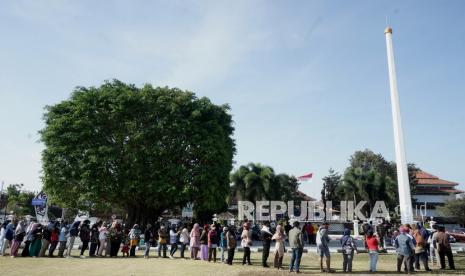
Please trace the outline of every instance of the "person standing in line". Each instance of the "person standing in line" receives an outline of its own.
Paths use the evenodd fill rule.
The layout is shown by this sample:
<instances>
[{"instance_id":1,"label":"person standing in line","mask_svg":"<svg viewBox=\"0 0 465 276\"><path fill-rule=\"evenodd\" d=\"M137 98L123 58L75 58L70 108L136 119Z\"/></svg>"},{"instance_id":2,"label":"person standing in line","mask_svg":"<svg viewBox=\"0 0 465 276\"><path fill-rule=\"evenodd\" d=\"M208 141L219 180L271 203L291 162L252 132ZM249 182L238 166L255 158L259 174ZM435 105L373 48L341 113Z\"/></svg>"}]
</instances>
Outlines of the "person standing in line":
<instances>
[{"instance_id":1,"label":"person standing in line","mask_svg":"<svg viewBox=\"0 0 465 276\"><path fill-rule=\"evenodd\" d=\"M195 223L190 233L190 255L191 259L196 260L198 259L198 255L200 248L200 227L198 223Z\"/></svg>"},{"instance_id":2,"label":"person standing in line","mask_svg":"<svg viewBox=\"0 0 465 276\"><path fill-rule=\"evenodd\" d=\"M169 258L166 256L167 248L167 244L168 234L165 228L165 226L161 225L159 230L158 231L158 244L159 242L158 251L158 257ZM162 250L163 252L163 257L162 254Z\"/></svg>"},{"instance_id":3,"label":"person standing in line","mask_svg":"<svg viewBox=\"0 0 465 276\"><path fill-rule=\"evenodd\" d=\"M106 251L107 246L107 242L109 245L108 238L109 231L107 226L106 223L102 223L100 227L98 229L98 234L99 246L97 254L98 256L103 257L103 251L105 248L106 252L106 256L108 252Z\"/></svg>"},{"instance_id":4,"label":"person standing in line","mask_svg":"<svg viewBox=\"0 0 465 276\"><path fill-rule=\"evenodd\" d=\"M416 240L413 237L413 231L411 225L407 223L407 224L404 225L406 235L411 239L414 246L415 248L416 244ZM410 259L410 271L412 272L416 271L414 270L415 256L413 251L413 254L411 258ZM405 268L404 270L406 270Z\"/></svg>"},{"instance_id":5,"label":"person standing in line","mask_svg":"<svg viewBox=\"0 0 465 276\"><path fill-rule=\"evenodd\" d=\"M429 236L428 238L429 250L429 257L432 265L434 268L436 264L437 266L437 260L438 260L437 256L437 252L435 247L435 243L434 241L436 237L437 231L437 225L433 224L435 225L432 225L432 231Z\"/></svg>"},{"instance_id":6,"label":"person standing in line","mask_svg":"<svg viewBox=\"0 0 465 276\"><path fill-rule=\"evenodd\" d=\"M406 229L403 225L399 229L400 234L396 237L394 245L396 249L397 255L397 272L401 274L402 263L404 265L408 274L411 274L412 270L411 263L411 258L413 258L414 251L414 247L413 242L406 234Z\"/></svg>"},{"instance_id":7,"label":"person standing in line","mask_svg":"<svg viewBox=\"0 0 465 276\"><path fill-rule=\"evenodd\" d=\"M289 246L290 246L292 250L292 254L290 263L290 267L289 271L294 273L294 266L295 268L295 272L300 273L300 266L301 258L303 253L304 243L303 233L299 227L299 222L294 220L293 224L293 228L289 231Z\"/></svg>"},{"instance_id":8,"label":"person standing in line","mask_svg":"<svg viewBox=\"0 0 465 276\"><path fill-rule=\"evenodd\" d=\"M121 242L123 241L124 235L120 222L114 221L111 227L109 232L111 245L110 246L110 257L117 257L119 249L120 249Z\"/></svg>"},{"instance_id":9,"label":"person standing in line","mask_svg":"<svg viewBox=\"0 0 465 276\"><path fill-rule=\"evenodd\" d=\"M302 230L304 232L305 236L305 241L309 244L311 244L311 223L307 222L304 226Z\"/></svg>"},{"instance_id":10,"label":"person standing in line","mask_svg":"<svg viewBox=\"0 0 465 276\"><path fill-rule=\"evenodd\" d=\"M372 230L369 230L366 235L365 245L368 250L369 254L369 266L370 272L376 272L377 268L377 265L379 245L378 237L374 234Z\"/></svg>"},{"instance_id":11,"label":"person standing in line","mask_svg":"<svg viewBox=\"0 0 465 276\"><path fill-rule=\"evenodd\" d=\"M35 223L31 232L32 237L32 241L30 245L29 251L29 255L32 257L38 257L41 249L42 243L42 235L43 227L41 224L37 223Z\"/></svg>"},{"instance_id":12,"label":"person standing in line","mask_svg":"<svg viewBox=\"0 0 465 276\"><path fill-rule=\"evenodd\" d=\"M132 229L131 229L129 233L130 245L130 252L129 256L133 257L137 256L135 254L136 247L138 246L140 240L141 232L140 228L138 224L134 224Z\"/></svg>"},{"instance_id":13,"label":"person standing in line","mask_svg":"<svg viewBox=\"0 0 465 276\"><path fill-rule=\"evenodd\" d=\"M50 244L51 240L51 232L53 227L53 223L52 222L45 226L43 227L42 236L42 243L39 255L39 257L44 257L47 250Z\"/></svg>"},{"instance_id":14,"label":"person standing in line","mask_svg":"<svg viewBox=\"0 0 465 276\"><path fill-rule=\"evenodd\" d=\"M286 240L287 239L289 238L289 232L292 228L291 224L290 223L288 219L286 222L286 225L284 227Z\"/></svg>"},{"instance_id":15,"label":"person standing in line","mask_svg":"<svg viewBox=\"0 0 465 276\"><path fill-rule=\"evenodd\" d=\"M316 239L317 249L318 252L320 257L320 268L321 272L329 272L331 273L335 271L333 270L332 270L330 265L331 263L330 253L329 248L329 242L330 240L328 232L329 224L327 223L323 223L323 224L318 231ZM326 260L326 271L323 267L323 263L324 257Z\"/></svg>"},{"instance_id":16,"label":"person standing in line","mask_svg":"<svg viewBox=\"0 0 465 276\"><path fill-rule=\"evenodd\" d=\"M105 253L104 257L110 256L112 251L111 244L111 230L114 222L111 222L113 223L107 225L108 230L106 242Z\"/></svg>"},{"instance_id":17,"label":"person standing in line","mask_svg":"<svg viewBox=\"0 0 465 276\"><path fill-rule=\"evenodd\" d=\"M319 228L319 225L316 225L312 223L310 223L310 229L311 243L312 245L316 245L316 238L317 232Z\"/></svg>"},{"instance_id":18,"label":"person standing in line","mask_svg":"<svg viewBox=\"0 0 465 276\"><path fill-rule=\"evenodd\" d=\"M445 260L446 255L448 260L449 269L454 270L455 270L455 266L453 257L449 240L450 238L449 234L445 233L445 229L444 226L439 226L435 239L436 246L440 261L441 269L441 270L445 270L446 267Z\"/></svg>"},{"instance_id":19,"label":"person standing in line","mask_svg":"<svg viewBox=\"0 0 465 276\"><path fill-rule=\"evenodd\" d=\"M216 258L218 242L218 237L215 224L213 224L211 225L211 229L208 233L208 248L209 252L208 256L208 260L210 263L213 259L213 262L216 262Z\"/></svg>"},{"instance_id":20,"label":"person standing in line","mask_svg":"<svg viewBox=\"0 0 465 276\"><path fill-rule=\"evenodd\" d=\"M10 247L10 256L11 254L11 248L12 242L14 238L14 234L16 229L17 221L18 220L14 219L7 224L5 228L5 232L2 246L0 255L5 255L5 254L7 247Z\"/></svg>"},{"instance_id":21,"label":"person standing in line","mask_svg":"<svg viewBox=\"0 0 465 276\"><path fill-rule=\"evenodd\" d=\"M97 252L98 255L98 249L100 245L99 242L99 228L101 224L100 220L98 223L95 223L91 226L90 231L90 243L89 256L91 257L95 257Z\"/></svg>"},{"instance_id":22,"label":"person standing in line","mask_svg":"<svg viewBox=\"0 0 465 276\"><path fill-rule=\"evenodd\" d=\"M416 270L420 270L420 260L421 260L425 269L425 271L431 271L431 270L428 265L428 256L427 252L425 236L423 232L422 234L422 227L418 223L413 232L413 238L414 238L416 242L415 249L415 268Z\"/></svg>"},{"instance_id":23,"label":"person standing in line","mask_svg":"<svg viewBox=\"0 0 465 276\"><path fill-rule=\"evenodd\" d=\"M225 227L223 227L223 230L220 235L220 243L219 247L221 251L221 262L224 263L225 263L225 251L227 251L227 233L228 229L225 225Z\"/></svg>"},{"instance_id":24,"label":"person standing in line","mask_svg":"<svg viewBox=\"0 0 465 276\"><path fill-rule=\"evenodd\" d=\"M187 223L183 225L180 235L180 242L181 246L180 251L180 258L184 259L185 257L184 252L185 254L185 250L189 243L189 232L187 227Z\"/></svg>"},{"instance_id":25,"label":"person standing in line","mask_svg":"<svg viewBox=\"0 0 465 276\"><path fill-rule=\"evenodd\" d=\"M235 231L233 226L230 226L228 229L226 236L226 240L228 252L227 262L225 262L229 265L232 265L234 257L235 249L237 244L236 240Z\"/></svg>"},{"instance_id":26,"label":"person standing in line","mask_svg":"<svg viewBox=\"0 0 465 276\"><path fill-rule=\"evenodd\" d=\"M269 256L270 249L271 243L271 239L273 235L269 227L270 223L267 221L265 221L263 227L262 225L261 233L263 249L262 258L262 266L265 267L269 267L267 263L267 260Z\"/></svg>"},{"instance_id":27,"label":"person standing in line","mask_svg":"<svg viewBox=\"0 0 465 276\"><path fill-rule=\"evenodd\" d=\"M19 222L15 230L13 242L10 253L11 257L16 257L17 255L18 250L25 236L26 232L26 228L25 224L26 222L22 220L22 221Z\"/></svg>"},{"instance_id":28,"label":"person standing in line","mask_svg":"<svg viewBox=\"0 0 465 276\"><path fill-rule=\"evenodd\" d=\"M147 259L149 258L150 249L152 241L153 241L152 230L152 226L151 224L147 224L147 225L144 232L144 239L145 245L144 258Z\"/></svg>"},{"instance_id":29,"label":"person standing in line","mask_svg":"<svg viewBox=\"0 0 465 276\"><path fill-rule=\"evenodd\" d=\"M79 230L79 236L81 240L82 244L80 255L81 258L85 258L84 253L87 250L90 239L90 221L88 220L84 220Z\"/></svg>"},{"instance_id":30,"label":"person standing in line","mask_svg":"<svg viewBox=\"0 0 465 276\"><path fill-rule=\"evenodd\" d=\"M379 246L383 252L385 247L385 243L384 241L387 229L386 228L386 223L384 218L383 217L381 223L379 223L376 227L376 231L379 241Z\"/></svg>"},{"instance_id":31,"label":"person standing in line","mask_svg":"<svg viewBox=\"0 0 465 276\"><path fill-rule=\"evenodd\" d=\"M341 240L342 251L343 255L343 271L344 273L348 272L352 272L352 265L354 254L355 251L358 255L358 250L355 243L353 238L350 236L351 230L346 228L344 231L343 236Z\"/></svg>"},{"instance_id":32,"label":"person standing in line","mask_svg":"<svg viewBox=\"0 0 465 276\"><path fill-rule=\"evenodd\" d=\"M59 244L58 257L63 258L64 256L64 252L66 248L67 238L68 233L69 233L67 224L66 223L62 223L62 228L61 226L60 233L58 239Z\"/></svg>"},{"instance_id":33,"label":"person standing in line","mask_svg":"<svg viewBox=\"0 0 465 276\"><path fill-rule=\"evenodd\" d=\"M283 227L280 225L278 225L275 233L272 237L272 240L275 240L275 251L274 264L274 268L277 268L278 270L283 269L282 264L283 259L285 250L285 244L284 246L285 240L285 236Z\"/></svg>"},{"instance_id":34,"label":"person standing in line","mask_svg":"<svg viewBox=\"0 0 465 276\"><path fill-rule=\"evenodd\" d=\"M251 255L250 248L251 244L252 246L252 232L251 232L249 223L245 223L243 227L243 230L241 236L241 245L243 248L244 252L242 264L245 265L252 265L250 258L250 253Z\"/></svg>"},{"instance_id":35,"label":"person standing in line","mask_svg":"<svg viewBox=\"0 0 465 276\"><path fill-rule=\"evenodd\" d=\"M203 230L200 236L200 256L201 260L207 261L208 259L208 234L209 228L208 224L205 224L203 228Z\"/></svg>"},{"instance_id":36,"label":"person standing in line","mask_svg":"<svg viewBox=\"0 0 465 276\"><path fill-rule=\"evenodd\" d=\"M178 237L180 233L178 231L176 226L174 224L171 228L169 235L170 235L170 251L169 258L174 259L174 255L175 253L178 249Z\"/></svg>"},{"instance_id":37,"label":"person standing in line","mask_svg":"<svg viewBox=\"0 0 465 276\"><path fill-rule=\"evenodd\" d=\"M3 256L3 250L5 238L6 231L6 227L9 223L8 219L7 221L3 222L0 227L0 256Z\"/></svg>"},{"instance_id":38,"label":"person standing in line","mask_svg":"<svg viewBox=\"0 0 465 276\"><path fill-rule=\"evenodd\" d=\"M56 222L52 224L52 226L50 238L50 245L48 255L50 257L54 257L54 255L53 254L58 244L59 236L59 231L58 222Z\"/></svg>"},{"instance_id":39,"label":"person standing in line","mask_svg":"<svg viewBox=\"0 0 465 276\"><path fill-rule=\"evenodd\" d=\"M21 251L21 256L24 257L29 257L30 255L29 253L30 245L32 242L33 238L32 231L36 222L35 218L31 218L27 227L26 230L25 244L22 253Z\"/></svg>"},{"instance_id":40,"label":"person standing in line","mask_svg":"<svg viewBox=\"0 0 465 276\"><path fill-rule=\"evenodd\" d=\"M69 232L69 237L68 248L66 256L69 258L72 258L71 253L74 246L75 239L78 235L79 231L79 225L82 223L79 221L75 221L71 226Z\"/></svg>"}]
</instances>

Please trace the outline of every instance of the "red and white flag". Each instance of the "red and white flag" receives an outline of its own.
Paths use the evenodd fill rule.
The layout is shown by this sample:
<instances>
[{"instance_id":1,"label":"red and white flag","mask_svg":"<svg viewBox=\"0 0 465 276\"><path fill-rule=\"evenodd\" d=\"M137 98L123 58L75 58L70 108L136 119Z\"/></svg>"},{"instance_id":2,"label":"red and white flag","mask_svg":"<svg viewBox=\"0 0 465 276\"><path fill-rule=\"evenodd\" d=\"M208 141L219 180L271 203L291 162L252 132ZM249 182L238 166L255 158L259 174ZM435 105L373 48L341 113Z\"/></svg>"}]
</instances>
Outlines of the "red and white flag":
<instances>
[{"instance_id":1,"label":"red and white flag","mask_svg":"<svg viewBox=\"0 0 465 276\"><path fill-rule=\"evenodd\" d=\"M313 173L309 173L298 177L296 178L300 181L310 181L312 179L313 175Z\"/></svg>"}]
</instances>

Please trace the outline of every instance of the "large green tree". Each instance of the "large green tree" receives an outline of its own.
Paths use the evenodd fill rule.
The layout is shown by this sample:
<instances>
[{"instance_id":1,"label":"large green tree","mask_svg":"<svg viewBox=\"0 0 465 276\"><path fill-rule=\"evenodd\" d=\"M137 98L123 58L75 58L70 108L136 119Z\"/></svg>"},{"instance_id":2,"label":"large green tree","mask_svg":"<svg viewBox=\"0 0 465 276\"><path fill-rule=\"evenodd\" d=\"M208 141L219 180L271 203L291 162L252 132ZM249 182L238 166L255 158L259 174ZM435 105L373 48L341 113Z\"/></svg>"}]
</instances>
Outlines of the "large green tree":
<instances>
[{"instance_id":1,"label":"large green tree","mask_svg":"<svg viewBox=\"0 0 465 276\"><path fill-rule=\"evenodd\" d=\"M16 216L20 217L28 215L35 215L34 207L32 205L32 200L36 194L30 191L24 190L24 184L10 184L6 190L7 204L6 208L9 212L13 212Z\"/></svg>"},{"instance_id":2,"label":"large green tree","mask_svg":"<svg viewBox=\"0 0 465 276\"><path fill-rule=\"evenodd\" d=\"M345 170L342 183L337 189L335 198L339 200L352 200L359 201L364 200L368 202L367 207L364 211L371 209L376 201L383 200L392 212L398 204L398 194L396 164L393 162L388 162L381 154L377 154L367 149L363 151L356 151L349 159L350 165ZM414 191L416 184L415 174L419 169L413 164L408 164L409 180L411 190Z\"/></svg>"},{"instance_id":3,"label":"large green tree","mask_svg":"<svg viewBox=\"0 0 465 276\"><path fill-rule=\"evenodd\" d=\"M234 130L228 105L213 105L208 98L197 98L193 93L174 88L162 87L155 88L148 84L140 88L115 80L96 87L77 87L69 99L55 105L46 107L44 118L46 126L40 133L45 148L42 154L44 188L54 202L60 203L64 207L93 209L110 212L113 207L126 210L129 222L135 221L144 222L158 217L161 211L167 208L183 207L188 201L194 203L194 209L197 214L203 215L214 212L225 207L225 198L229 189L229 174L232 168L232 159L235 152L235 145L232 135Z\"/></svg>"},{"instance_id":4,"label":"large green tree","mask_svg":"<svg viewBox=\"0 0 465 276\"><path fill-rule=\"evenodd\" d=\"M454 218L462 225L465 225L465 198L459 198L461 199L456 199L447 201L444 206L440 207L439 210L443 215Z\"/></svg>"}]
</instances>

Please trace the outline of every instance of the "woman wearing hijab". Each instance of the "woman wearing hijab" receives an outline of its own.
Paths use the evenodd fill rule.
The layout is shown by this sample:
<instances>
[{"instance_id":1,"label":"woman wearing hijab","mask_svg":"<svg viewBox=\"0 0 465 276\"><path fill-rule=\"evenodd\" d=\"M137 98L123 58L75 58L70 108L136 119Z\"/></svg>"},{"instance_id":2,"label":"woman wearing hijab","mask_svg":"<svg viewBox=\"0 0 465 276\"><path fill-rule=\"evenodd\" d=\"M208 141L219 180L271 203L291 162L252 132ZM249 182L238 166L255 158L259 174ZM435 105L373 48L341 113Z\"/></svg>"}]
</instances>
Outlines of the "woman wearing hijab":
<instances>
[{"instance_id":1,"label":"woman wearing hijab","mask_svg":"<svg viewBox=\"0 0 465 276\"><path fill-rule=\"evenodd\" d=\"M199 233L200 227L198 223L195 223L190 233L190 255L191 259L197 260L200 246L200 231Z\"/></svg>"},{"instance_id":2,"label":"woman wearing hijab","mask_svg":"<svg viewBox=\"0 0 465 276\"><path fill-rule=\"evenodd\" d=\"M117 256L124 234L121 229L121 224L117 222L113 222L112 226L110 230L110 244L111 242L110 251L110 257L117 257Z\"/></svg>"},{"instance_id":3,"label":"woman wearing hijab","mask_svg":"<svg viewBox=\"0 0 465 276\"><path fill-rule=\"evenodd\" d=\"M99 238L99 228L102 222L99 221L99 222L93 224L90 229L90 241L89 256L91 257L95 257L97 252L98 255L98 250L100 245Z\"/></svg>"},{"instance_id":4,"label":"woman wearing hijab","mask_svg":"<svg viewBox=\"0 0 465 276\"><path fill-rule=\"evenodd\" d=\"M14 236L14 240L11 249L11 254L10 252L11 257L16 257L20 245L23 240L26 233L25 223L24 221L20 221L17 226L15 230Z\"/></svg>"},{"instance_id":5,"label":"woman wearing hijab","mask_svg":"<svg viewBox=\"0 0 465 276\"><path fill-rule=\"evenodd\" d=\"M53 255L56 248L58 244L59 238L59 234L60 230L58 224L58 222L54 222L52 227L51 230L50 241L50 245L48 255L50 257L54 257Z\"/></svg>"},{"instance_id":6,"label":"woman wearing hijab","mask_svg":"<svg viewBox=\"0 0 465 276\"><path fill-rule=\"evenodd\" d=\"M38 223L35 223L32 228L31 235L32 235L32 239L29 250L29 255L32 257L38 257L42 246L42 225Z\"/></svg>"},{"instance_id":7,"label":"woman wearing hijab","mask_svg":"<svg viewBox=\"0 0 465 276\"><path fill-rule=\"evenodd\" d=\"M425 237L427 237L428 234L423 233L424 228L423 230L422 225L418 223L414 229L413 233L413 237L415 240L415 268L416 270L420 270L420 260L421 260L425 269L425 271L431 271L431 270L428 265L427 241Z\"/></svg>"},{"instance_id":8,"label":"woman wearing hijab","mask_svg":"<svg viewBox=\"0 0 465 276\"><path fill-rule=\"evenodd\" d=\"M32 230L34 226L35 222L35 219L31 219L26 229L26 237L25 244L23 250L21 254L22 257L29 257L30 255L29 253L30 245L33 239L32 234Z\"/></svg>"},{"instance_id":9,"label":"woman wearing hijab","mask_svg":"<svg viewBox=\"0 0 465 276\"><path fill-rule=\"evenodd\" d=\"M282 264L284 254L285 250L284 244L285 240L285 236L283 227L279 224L276 229L276 231L271 240L275 240L275 250L274 267L278 269L283 269Z\"/></svg>"},{"instance_id":10,"label":"woman wearing hijab","mask_svg":"<svg viewBox=\"0 0 465 276\"><path fill-rule=\"evenodd\" d=\"M205 223L204 228L200 236L200 256L201 260L208 261L208 237L209 227L207 223L206 225Z\"/></svg>"},{"instance_id":11,"label":"woman wearing hijab","mask_svg":"<svg viewBox=\"0 0 465 276\"><path fill-rule=\"evenodd\" d=\"M8 225L9 221L6 221L1 224L0 229L0 255L4 255L1 252L2 251L3 251L4 244L6 231L6 226Z\"/></svg>"},{"instance_id":12,"label":"woman wearing hijab","mask_svg":"<svg viewBox=\"0 0 465 276\"><path fill-rule=\"evenodd\" d=\"M79 236L81 240L82 244L80 255L81 258L85 258L84 256L84 252L87 250L90 239L90 221L88 220L84 220L79 230Z\"/></svg>"},{"instance_id":13,"label":"woman wearing hijab","mask_svg":"<svg viewBox=\"0 0 465 276\"><path fill-rule=\"evenodd\" d=\"M159 258L162 257L162 250L163 252L163 258L169 258L166 256L168 239L169 236L165 228L165 226L161 225L159 230L158 231L158 244L159 242L158 251L158 256Z\"/></svg>"},{"instance_id":14,"label":"woman wearing hijab","mask_svg":"<svg viewBox=\"0 0 465 276\"><path fill-rule=\"evenodd\" d=\"M343 257L343 271L346 272L352 272L352 265L354 253L354 250L358 255L358 251L355 243L353 239L350 235L351 231L350 230L346 228L343 233L343 238L342 236L341 242Z\"/></svg>"},{"instance_id":15,"label":"woman wearing hijab","mask_svg":"<svg viewBox=\"0 0 465 276\"><path fill-rule=\"evenodd\" d=\"M213 262L216 262L216 257L217 251L216 249L218 245L218 237L215 224L212 224L211 229L208 233L208 260L210 263L213 259Z\"/></svg>"},{"instance_id":16,"label":"woman wearing hijab","mask_svg":"<svg viewBox=\"0 0 465 276\"><path fill-rule=\"evenodd\" d=\"M138 224L135 224L129 233L130 243L130 255L131 257L135 257L135 251L140 239L141 233L141 232L140 228Z\"/></svg>"},{"instance_id":17,"label":"woman wearing hijab","mask_svg":"<svg viewBox=\"0 0 465 276\"><path fill-rule=\"evenodd\" d=\"M182 229L181 233L180 234L180 241L181 245L180 252L180 257L184 259L184 252L189 243L189 233L187 228L187 224L185 224Z\"/></svg>"},{"instance_id":18,"label":"woman wearing hijab","mask_svg":"<svg viewBox=\"0 0 465 276\"><path fill-rule=\"evenodd\" d=\"M223 230L220 235L220 245L219 247L221 251L221 262L225 262L225 251L227 251L227 233L228 229L227 227L223 227Z\"/></svg>"},{"instance_id":19,"label":"woman wearing hijab","mask_svg":"<svg viewBox=\"0 0 465 276\"><path fill-rule=\"evenodd\" d=\"M66 248L67 240L67 236L69 232L69 230L68 226L66 222L61 223L61 227L58 239L59 243L58 257L63 258L64 256L64 252Z\"/></svg>"},{"instance_id":20,"label":"woman wearing hijab","mask_svg":"<svg viewBox=\"0 0 465 276\"><path fill-rule=\"evenodd\" d=\"M107 241L109 232L107 225L104 224L106 223L102 223L98 230L99 247L98 250L97 255L101 257L103 257L103 250L106 249L107 245ZM108 253L107 251L106 254Z\"/></svg>"}]
</instances>

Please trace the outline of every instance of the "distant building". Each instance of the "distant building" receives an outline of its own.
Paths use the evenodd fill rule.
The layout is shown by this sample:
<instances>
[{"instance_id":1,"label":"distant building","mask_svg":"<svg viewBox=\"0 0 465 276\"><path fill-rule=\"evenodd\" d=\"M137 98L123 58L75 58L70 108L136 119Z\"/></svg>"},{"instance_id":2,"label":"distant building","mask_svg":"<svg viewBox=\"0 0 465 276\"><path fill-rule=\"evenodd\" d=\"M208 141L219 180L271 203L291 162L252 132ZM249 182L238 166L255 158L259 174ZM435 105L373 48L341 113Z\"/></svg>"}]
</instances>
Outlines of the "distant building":
<instances>
[{"instance_id":1,"label":"distant building","mask_svg":"<svg viewBox=\"0 0 465 276\"><path fill-rule=\"evenodd\" d=\"M417 185L415 191L412 192L412 198L415 200L414 205L414 215L418 217L421 216L420 209L425 217L437 217L441 216L437 209L438 207L443 206L446 201L455 199L457 195L464 192L455 188L459 184L457 183L441 179L433 175L423 171L416 172Z\"/></svg>"}]
</instances>

